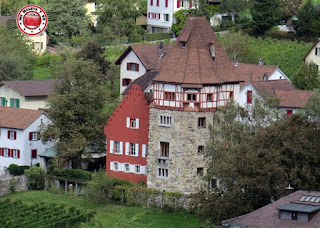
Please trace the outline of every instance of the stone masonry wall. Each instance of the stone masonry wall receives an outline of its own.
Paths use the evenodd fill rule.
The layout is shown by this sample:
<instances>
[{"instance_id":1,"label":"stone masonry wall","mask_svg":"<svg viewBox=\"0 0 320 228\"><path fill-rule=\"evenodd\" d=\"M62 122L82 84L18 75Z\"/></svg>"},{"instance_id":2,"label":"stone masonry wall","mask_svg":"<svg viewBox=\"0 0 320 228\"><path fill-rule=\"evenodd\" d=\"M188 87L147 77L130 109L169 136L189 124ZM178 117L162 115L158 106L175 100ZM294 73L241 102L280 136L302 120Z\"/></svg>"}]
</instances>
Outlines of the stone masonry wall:
<instances>
[{"instance_id":1,"label":"stone masonry wall","mask_svg":"<svg viewBox=\"0 0 320 228\"><path fill-rule=\"evenodd\" d=\"M206 172L204 154L198 154L198 146L205 146L210 136L208 126L209 128L209 122L212 122L212 112L198 112L180 111L159 109L154 107L150 107L149 143L148 154L148 166L147 187L168 191L174 191L187 194L194 193L200 190L201 187L205 187L207 184L197 173L197 168L203 168L204 172ZM169 159L165 160L159 160L160 152L160 142L169 142ZM159 115L166 114L173 117L173 124L169 127L159 126ZM158 177L158 167L169 168L169 173L168 177ZM206 123L204 128L198 127L198 117L206 117Z\"/></svg>"},{"instance_id":2,"label":"stone masonry wall","mask_svg":"<svg viewBox=\"0 0 320 228\"><path fill-rule=\"evenodd\" d=\"M10 175L8 171L7 170L5 177L0 177L0 197L7 194L11 193L10 186L11 183L13 185L16 192L28 190L27 185L27 179L25 175L17 176Z\"/></svg>"}]
</instances>

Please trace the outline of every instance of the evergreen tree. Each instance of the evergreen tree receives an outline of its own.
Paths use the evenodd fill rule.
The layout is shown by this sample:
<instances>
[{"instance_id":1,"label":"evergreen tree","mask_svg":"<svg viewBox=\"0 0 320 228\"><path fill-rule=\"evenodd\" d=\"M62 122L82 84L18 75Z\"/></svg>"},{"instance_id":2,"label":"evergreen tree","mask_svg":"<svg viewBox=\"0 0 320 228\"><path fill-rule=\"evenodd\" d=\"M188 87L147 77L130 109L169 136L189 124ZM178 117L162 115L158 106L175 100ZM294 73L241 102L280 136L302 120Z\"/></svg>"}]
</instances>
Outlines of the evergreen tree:
<instances>
[{"instance_id":1,"label":"evergreen tree","mask_svg":"<svg viewBox=\"0 0 320 228\"><path fill-rule=\"evenodd\" d=\"M253 22L252 26L255 33L259 35L259 34L263 34L277 24L280 18L280 4L279 0L255 0L252 5L251 10Z\"/></svg>"},{"instance_id":2,"label":"evergreen tree","mask_svg":"<svg viewBox=\"0 0 320 228\"><path fill-rule=\"evenodd\" d=\"M74 167L78 167L81 160L81 156L86 153L86 149L93 148L98 152L104 152L104 147L105 137L103 134L103 127L106 120L102 114L102 110L106 102L106 91L105 80L98 67L91 61L86 61L82 59L70 59L60 64L54 73L55 77L61 80L56 86L55 91L51 94L47 100L50 109L48 115L52 122L47 125L42 127L42 141L57 140L57 145L58 155L57 160L58 164L63 165L68 161L72 161Z\"/></svg>"}]
</instances>

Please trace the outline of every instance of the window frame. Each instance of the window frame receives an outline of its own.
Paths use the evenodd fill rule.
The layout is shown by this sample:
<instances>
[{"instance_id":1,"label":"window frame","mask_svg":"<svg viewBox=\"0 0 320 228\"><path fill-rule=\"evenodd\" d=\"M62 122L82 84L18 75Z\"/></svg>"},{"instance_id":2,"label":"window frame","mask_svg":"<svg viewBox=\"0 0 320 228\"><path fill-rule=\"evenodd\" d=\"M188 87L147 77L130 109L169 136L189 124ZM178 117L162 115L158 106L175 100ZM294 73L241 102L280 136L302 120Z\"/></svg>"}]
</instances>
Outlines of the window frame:
<instances>
[{"instance_id":1,"label":"window frame","mask_svg":"<svg viewBox=\"0 0 320 228\"><path fill-rule=\"evenodd\" d=\"M129 146L129 155L132 156L136 156L137 153L136 148L136 144L134 143L130 143Z\"/></svg>"},{"instance_id":2,"label":"window frame","mask_svg":"<svg viewBox=\"0 0 320 228\"><path fill-rule=\"evenodd\" d=\"M198 117L198 128L206 128L206 117Z\"/></svg>"},{"instance_id":3,"label":"window frame","mask_svg":"<svg viewBox=\"0 0 320 228\"><path fill-rule=\"evenodd\" d=\"M159 115L159 118L158 125L161 126L169 127L172 126L173 122L173 116L166 114L163 114Z\"/></svg>"},{"instance_id":4,"label":"window frame","mask_svg":"<svg viewBox=\"0 0 320 228\"><path fill-rule=\"evenodd\" d=\"M9 157L9 149L7 148L3 148L3 156L5 157Z\"/></svg>"},{"instance_id":5,"label":"window frame","mask_svg":"<svg viewBox=\"0 0 320 228\"><path fill-rule=\"evenodd\" d=\"M132 81L132 79L128 78L123 78L122 81L122 86L129 86Z\"/></svg>"},{"instance_id":6,"label":"window frame","mask_svg":"<svg viewBox=\"0 0 320 228\"><path fill-rule=\"evenodd\" d=\"M160 141L160 157L162 157L169 158L170 154L170 144L171 143L167 142Z\"/></svg>"},{"instance_id":7,"label":"window frame","mask_svg":"<svg viewBox=\"0 0 320 228\"><path fill-rule=\"evenodd\" d=\"M124 172L125 172L129 173L130 171L130 164L128 163L124 163ZM128 170L126 169L128 166Z\"/></svg>"},{"instance_id":8,"label":"window frame","mask_svg":"<svg viewBox=\"0 0 320 228\"><path fill-rule=\"evenodd\" d=\"M121 154L121 147L120 149L121 145L121 142L119 141L114 141L114 148L113 153L116 154Z\"/></svg>"},{"instance_id":9,"label":"window frame","mask_svg":"<svg viewBox=\"0 0 320 228\"><path fill-rule=\"evenodd\" d=\"M158 167L157 173L157 177L164 178L169 178L169 169L167 168Z\"/></svg>"},{"instance_id":10,"label":"window frame","mask_svg":"<svg viewBox=\"0 0 320 228\"><path fill-rule=\"evenodd\" d=\"M169 101L175 101L175 96L176 98L175 93L176 92L173 92L165 91L164 94L164 100Z\"/></svg>"},{"instance_id":11,"label":"window frame","mask_svg":"<svg viewBox=\"0 0 320 228\"><path fill-rule=\"evenodd\" d=\"M247 104L252 104L252 99L253 91L251 90L247 90L247 95L246 93L247 97Z\"/></svg>"},{"instance_id":12,"label":"window frame","mask_svg":"<svg viewBox=\"0 0 320 228\"><path fill-rule=\"evenodd\" d=\"M141 165L134 165L134 173L141 174ZM137 170L138 170L138 171L137 172Z\"/></svg>"}]
</instances>

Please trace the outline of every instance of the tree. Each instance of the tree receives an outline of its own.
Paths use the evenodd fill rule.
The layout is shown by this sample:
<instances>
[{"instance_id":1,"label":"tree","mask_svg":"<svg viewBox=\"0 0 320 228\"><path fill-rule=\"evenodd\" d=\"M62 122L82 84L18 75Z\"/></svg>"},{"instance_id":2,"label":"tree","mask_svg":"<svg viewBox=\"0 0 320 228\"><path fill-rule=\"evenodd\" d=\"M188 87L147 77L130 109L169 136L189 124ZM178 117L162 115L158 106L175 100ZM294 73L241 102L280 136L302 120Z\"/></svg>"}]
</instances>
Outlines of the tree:
<instances>
[{"instance_id":1,"label":"tree","mask_svg":"<svg viewBox=\"0 0 320 228\"><path fill-rule=\"evenodd\" d=\"M44 5L44 10L46 10L49 19L48 28L50 35L54 37L59 40L63 40L64 41L69 39L74 36L82 35L89 31L89 19L86 13L85 3L86 5L87 1L85 0L50 0L48 4Z\"/></svg>"},{"instance_id":2,"label":"tree","mask_svg":"<svg viewBox=\"0 0 320 228\"><path fill-rule=\"evenodd\" d=\"M314 91L313 93L306 104L303 108L304 112L305 110L306 115L311 117L311 119L318 122L319 125L320 123L320 91Z\"/></svg>"},{"instance_id":3,"label":"tree","mask_svg":"<svg viewBox=\"0 0 320 228\"><path fill-rule=\"evenodd\" d=\"M178 11L174 13L173 17L176 19L176 23L172 25L172 28L171 28L173 32L174 32L178 35L179 35L181 30L183 27L185 22L187 21L188 15L190 11L191 10L186 10L182 9L184 10L178 10Z\"/></svg>"},{"instance_id":4,"label":"tree","mask_svg":"<svg viewBox=\"0 0 320 228\"><path fill-rule=\"evenodd\" d=\"M294 76L292 81L296 88L304 90L312 90L315 88L320 88L320 74L316 64L310 63L311 64L304 63L300 68L299 70Z\"/></svg>"},{"instance_id":5,"label":"tree","mask_svg":"<svg viewBox=\"0 0 320 228\"><path fill-rule=\"evenodd\" d=\"M86 61L82 59L74 59L70 58L60 64L54 73L55 77L61 80L56 86L54 91L47 100L50 109L48 115L52 122L42 127L42 141L57 140L57 149L58 153L57 164L62 165L71 160L74 167L79 166L82 155L86 154L86 149L93 148L98 152L104 152L104 147L105 138L103 134L103 127L106 120L102 114L102 110L106 101L106 91L105 80L98 67L91 61Z\"/></svg>"},{"instance_id":6,"label":"tree","mask_svg":"<svg viewBox=\"0 0 320 228\"><path fill-rule=\"evenodd\" d=\"M248 40L248 35L245 35L240 32L229 32L229 33L220 38L222 44L224 49L228 55L231 61L238 62L248 63L252 63L257 62L258 57L256 53L251 49Z\"/></svg>"},{"instance_id":7,"label":"tree","mask_svg":"<svg viewBox=\"0 0 320 228\"><path fill-rule=\"evenodd\" d=\"M280 4L279 0L255 0L252 5L251 10L253 23L252 24L253 29L256 34L263 34L271 28L277 24L280 18Z\"/></svg>"},{"instance_id":8,"label":"tree","mask_svg":"<svg viewBox=\"0 0 320 228\"><path fill-rule=\"evenodd\" d=\"M135 29L135 21L136 17L140 15L140 12L136 9L136 5L134 0L98 0L97 3L99 7L98 10L99 17L98 20L98 28L105 36L110 39L119 38L125 36L129 36L134 33Z\"/></svg>"},{"instance_id":9,"label":"tree","mask_svg":"<svg viewBox=\"0 0 320 228\"><path fill-rule=\"evenodd\" d=\"M5 25L0 26L0 48L1 46L0 53L0 81L5 80L20 80L24 79L24 80L32 78L32 73L35 57L32 51L30 46L27 42L25 38L20 32L16 30L10 32Z\"/></svg>"},{"instance_id":10,"label":"tree","mask_svg":"<svg viewBox=\"0 0 320 228\"><path fill-rule=\"evenodd\" d=\"M292 16L296 15L301 4L302 0L280 0L281 8L281 12L285 20L286 19L290 19Z\"/></svg>"},{"instance_id":11,"label":"tree","mask_svg":"<svg viewBox=\"0 0 320 228\"><path fill-rule=\"evenodd\" d=\"M249 2L246 0L223 0L220 5L220 10L218 11L223 12L234 13L238 13L243 11L249 7Z\"/></svg>"},{"instance_id":12,"label":"tree","mask_svg":"<svg viewBox=\"0 0 320 228\"><path fill-rule=\"evenodd\" d=\"M320 22L319 24L320 18L320 12L316 10L314 4L313 6L312 0L308 0L301 8L298 12L297 17L299 18L298 19L294 26L298 36L307 36L309 35L314 36L319 36L320 34Z\"/></svg>"},{"instance_id":13,"label":"tree","mask_svg":"<svg viewBox=\"0 0 320 228\"><path fill-rule=\"evenodd\" d=\"M206 179L218 178L220 181L220 188L213 194L204 194L207 197L199 196L201 206L197 209L202 216L210 216L211 222L218 223L225 219L247 213L263 206L283 196L285 187L287 187L289 183L297 189L320 190L320 183L317 181L320 177L320 171L319 167L320 155L318 152L320 149L320 133L316 122L310 122L305 116L295 115L290 117L286 117L267 126L262 124L253 130L247 124L245 120L240 122L235 120L240 111L238 107L229 106L216 112L213 117L214 123L211 129L210 140L206 147L206 156L210 165ZM246 120L246 114L241 118Z\"/></svg>"}]
</instances>

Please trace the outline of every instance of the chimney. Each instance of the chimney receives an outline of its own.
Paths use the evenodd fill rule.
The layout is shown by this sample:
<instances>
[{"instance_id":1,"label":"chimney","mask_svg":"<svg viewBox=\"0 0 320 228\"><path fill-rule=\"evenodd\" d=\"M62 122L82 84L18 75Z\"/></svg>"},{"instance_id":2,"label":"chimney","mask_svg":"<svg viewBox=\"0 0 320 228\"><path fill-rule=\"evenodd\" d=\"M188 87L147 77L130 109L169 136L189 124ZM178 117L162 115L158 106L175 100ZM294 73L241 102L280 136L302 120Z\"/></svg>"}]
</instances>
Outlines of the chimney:
<instances>
[{"instance_id":1,"label":"chimney","mask_svg":"<svg viewBox=\"0 0 320 228\"><path fill-rule=\"evenodd\" d=\"M264 65L264 59L263 58L259 58L259 65Z\"/></svg>"},{"instance_id":2,"label":"chimney","mask_svg":"<svg viewBox=\"0 0 320 228\"><path fill-rule=\"evenodd\" d=\"M163 48L163 42L161 41L159 45L159 50L162 50Z\"/></svg>"},{"instance_id":3,"label":"chimney","mask_svg":"<svg viewBox=\"0 0 320 228\"><path fill-rule=\"evenodd\" d=\"M293 193L294 192L295 192L294 188L292 187L291 186L289 182L289 186L286 188L285 189L285 196L286 196Z\"/></svg>"},{"instance_id":4,"label":"chimney","mask_svg":"<svg viewBox=\"0 0 320 228\"><path fill-rule=\"evenodd\" d=\"M210 53L213 60L215 63L215 58L216 54L215 56L216 52L215 54L216 51L214 42L213 41L210 45Z\"/></svg>"},{"instance_id":5,"label":"chimney","mask_svg":"<svg viewBox=\"0 0 320 228\"><path fill-rule=\"evenodd\" d=\"M268 81L268 73L264 73L263 77L263 81Z\"/></svg>"}]
</instances>

